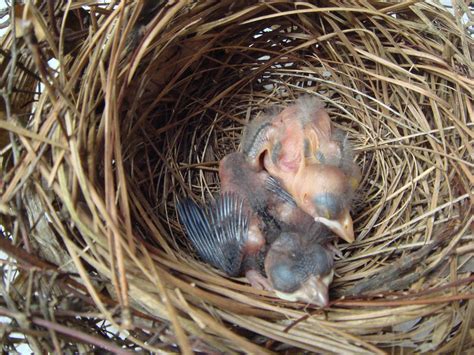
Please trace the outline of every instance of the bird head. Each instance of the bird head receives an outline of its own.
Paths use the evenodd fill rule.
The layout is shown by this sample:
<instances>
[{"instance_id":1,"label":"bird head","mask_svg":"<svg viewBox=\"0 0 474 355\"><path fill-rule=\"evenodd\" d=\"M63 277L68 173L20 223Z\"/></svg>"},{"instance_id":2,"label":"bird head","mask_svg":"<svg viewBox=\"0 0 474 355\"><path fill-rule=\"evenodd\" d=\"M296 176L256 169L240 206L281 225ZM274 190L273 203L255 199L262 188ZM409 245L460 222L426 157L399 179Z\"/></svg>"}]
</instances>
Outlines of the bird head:
<instances>
[{"instance_id":1,"label":"bird head","mask_svg":"<svg viewBox=\"0 0 474 355\"><path fill-rule=\"evenodd\" d=\"M334 270L333 254L322 244L311 242L307 236L296 233L282 233L278 239L272 244L265 259L265 270L270 281L278 297L290 301L299 301L324 307L328 305L329 300L328 291L329 284L332 282Z\"/></svg>"},{"instance_id":2,"label":"bird head","mask_svg":"<svg viewBox=\"0 0 474 355\"><path fill-rule=\"evenodd\" d=\"M300 170L293 180L289 191L300 208L314 218L315 222L321 222L342 238L348 242L353 242L354 238L353 223L350 214L350 207L353 191L350 179L346 176L342 170L335 166L316 164L312 164L306 166Z\"/></svg>"}]
</instances>

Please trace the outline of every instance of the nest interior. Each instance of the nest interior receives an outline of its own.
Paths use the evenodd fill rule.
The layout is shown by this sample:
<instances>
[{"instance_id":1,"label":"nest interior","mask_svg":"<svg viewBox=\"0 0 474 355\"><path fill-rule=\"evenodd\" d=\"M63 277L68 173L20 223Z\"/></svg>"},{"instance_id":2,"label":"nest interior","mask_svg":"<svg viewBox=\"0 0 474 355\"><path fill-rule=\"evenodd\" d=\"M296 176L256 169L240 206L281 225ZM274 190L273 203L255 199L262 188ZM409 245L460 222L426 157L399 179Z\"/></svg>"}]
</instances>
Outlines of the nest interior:
<instances>
[{"instance_id":1,"label":"nest interior","mask_svg":"<svg viewBox=\"0 0 474 355\"><path fill-rule=\"evenodd\" d=\"M20 33L9 32L3 39L5 77L2 134L2 247L13 261L5 276L15 270L15 277L4 277L4 313L15 321L34 350L78 346L131 349L218 352L264 352L301 350L331 352L382 352L388 349L453 351L472 347L472 234L471 227L473 79L472 39L462 17L471 10L461 1L453 2L454 15L441 5L418 2L399 3L327 1L294 3L282 1L160 2L146 1L133 3L31 5L16 8ZM243 126L252 118L270 106L285 106L303 94L317 96L325 103L334 125L347 133L363 176L353 207L357 242L339 245L343 257L336 262L336 276L331 289L332 306L325 310L280 300L269 293L253 289L242 279L231 279L199 261L188 244L176 216L175 205L180 196L189 196L199 201L209 201L219 192L218 163L226 154L238 150ZM22 322L13 315L12 304L26 315L34 314L36 321ZM57 334L52 340L34 331L37 327ZM127 330L127 337L112 334L109 328ZM52 58L58 59L57 70L47 63ZM79 329L75 334L59 326Z\"/></svg>"}]
</instances>

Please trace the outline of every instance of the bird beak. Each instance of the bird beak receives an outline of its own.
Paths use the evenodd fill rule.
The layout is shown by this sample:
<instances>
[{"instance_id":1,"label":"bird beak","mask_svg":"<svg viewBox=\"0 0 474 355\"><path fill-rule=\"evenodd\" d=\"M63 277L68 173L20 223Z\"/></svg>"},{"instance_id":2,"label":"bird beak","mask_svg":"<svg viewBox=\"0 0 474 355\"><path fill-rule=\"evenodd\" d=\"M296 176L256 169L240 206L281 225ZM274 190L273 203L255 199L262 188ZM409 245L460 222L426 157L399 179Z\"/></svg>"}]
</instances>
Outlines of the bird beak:
<instances>
[{"instance_id":1,"label":"bird beak","mask_svg":"<svg viewBox=\"0 0 474 355\"><path fill-rule=\"evenodd\" d=\"M275 289L275 294L280 298L285 300L294 302L299 301L322 307L326 307L329 303L328 284L332 281L333 273L329 275L322 279L320 276L313 276L308 279L302 286L302 287L295 292L291 293L286 293L276 290Z\"/></svg>"},{"instance_id":2,"label":"bird beak","mask_svg":"<svg viewBox=\"0 0 474 355\"><path fill-rule=\"evenodd\" d=\"M335 220L330 220L326 218L320 217L315 217L315 221L325 224L329 228L340 237L349 243L352 243L355 239L354 237L353 222L348 209L346 210L339 219Z\"/></svg>"},{"instance_id":3,"label":"bird beak","mask_svg":"<svg viewBox=\"0 0 474 355\"><path fill-rule=\"evenodd\" d=\"M303 288L303 292L307 294L308 301L312 304L323 307L326 307L329 303L328 287L320 277L311 277L308 281Z\"/></svg>"}]
</instances>

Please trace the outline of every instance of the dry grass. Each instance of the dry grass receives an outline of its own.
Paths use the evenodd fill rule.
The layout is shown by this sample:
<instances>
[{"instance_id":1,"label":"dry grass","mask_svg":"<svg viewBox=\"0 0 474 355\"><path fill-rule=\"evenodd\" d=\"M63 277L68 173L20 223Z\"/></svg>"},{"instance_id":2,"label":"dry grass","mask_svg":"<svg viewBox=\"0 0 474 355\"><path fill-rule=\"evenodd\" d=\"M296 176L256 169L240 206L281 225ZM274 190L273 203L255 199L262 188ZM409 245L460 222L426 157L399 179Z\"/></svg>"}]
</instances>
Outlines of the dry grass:
<instances>
[{"instance_id":1,"label":"dry grass","mask_svg":"<svg viewBox=\"0 0 474 355\"><path fill-rule=\"evenodd\" d=\"M14 39L10 31L3 41L0 56L2 105L0 109L1 224L5 227L0 247L10 256L4 261L1 314L13 319L3 337L5 349L15 347L14 331L23 333L34 351L89 350L95 346L117 351L127 349L179 351L268 352L300 349L327 352L457 351L472 348L473 282L472 186L473 179L473 40L460 17L471 10L461 0L455 1L455 18L442 6L414 1L402 3L321 1L319 8L306 2L200 2L176 1L162 8L149 1L97 5L92 1L83 1L91 8L59 1L16 8L16 16L30 21L14 21L22 37ZM225 154L237 150L244 123L270 105L283 105L304 92L322 98L337 126L348 133L364 176L354 207L357 242L339 245L345 258L337 261L331 308L324 311L278 299L249 287L243 280L229 279L195 259L176 219L175 204L179 196L190 195L199 200L208 200L219 191L217 164ZM57 71L46 64L49 57L60 61ZM122 338L110 333L110 325L122 330Z\"/></svg>"}]
</instances>

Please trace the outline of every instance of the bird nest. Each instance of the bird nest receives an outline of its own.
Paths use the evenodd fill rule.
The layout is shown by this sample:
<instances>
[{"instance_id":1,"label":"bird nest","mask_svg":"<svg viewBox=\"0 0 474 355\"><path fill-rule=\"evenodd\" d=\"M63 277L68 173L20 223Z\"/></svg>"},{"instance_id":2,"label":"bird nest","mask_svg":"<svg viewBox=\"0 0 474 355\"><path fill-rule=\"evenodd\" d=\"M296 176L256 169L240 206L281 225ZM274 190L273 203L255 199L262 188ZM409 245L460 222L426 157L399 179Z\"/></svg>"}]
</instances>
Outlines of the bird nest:
<instances>
[{"instance_id":1,"label":"bird nest","mask_svg":"<svg viewBox=\"0 0 474 355\"><path fill-rule=\"evenodd\" d=\"M1 161L1 247L9 256L3 261L2 303L0 313L10 321L2 333L6 352L24 341L36 352L103 348L121 353L126 350L201 352L272 352L304 350L319 352L450 351L472 348L473 281L472 200L473 41L466 23L472 20L470 10L463 1L455 1L451 12L440 4L420 2L336 1L300 2L268 1L81 2L51 1L16 5L9 13L10 28L2 42ZM335 126L347 133L363 176L353 207L356 242L338 244L342 257L337 259L330 306L325 309L278 299L270 292L253 289L242 278L231 278L203 263L194 254L177 219L176 202L185 195L202 202L211 200L219 192L218 163L226 154L238 150L244 124L270 106L286 106L305 93L322 99Z\"/></svg>"}]
</instances>

